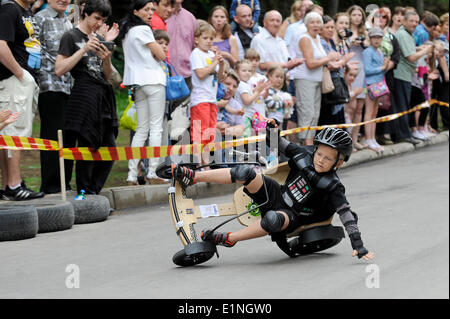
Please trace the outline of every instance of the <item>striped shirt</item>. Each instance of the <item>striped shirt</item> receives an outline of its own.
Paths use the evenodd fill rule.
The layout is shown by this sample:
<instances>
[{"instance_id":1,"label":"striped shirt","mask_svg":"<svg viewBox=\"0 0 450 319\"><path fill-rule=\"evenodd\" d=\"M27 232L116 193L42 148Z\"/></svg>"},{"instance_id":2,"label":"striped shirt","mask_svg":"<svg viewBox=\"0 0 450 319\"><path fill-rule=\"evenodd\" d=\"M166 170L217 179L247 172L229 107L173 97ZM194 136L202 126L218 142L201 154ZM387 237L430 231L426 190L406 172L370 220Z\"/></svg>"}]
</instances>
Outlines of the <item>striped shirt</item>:
<instances>
[{"instance_id":1,"label":"striped shirt","mask_svg":"<svg viewBox=\"0 0 450 319\"><path fill-rule=\"evenodd\" d=\"M49 91L56 92L61 92L69 94L73 84L73 80L69 72L60 77L55 74L55 66L56 58L59 49L60 41L64 33L72 29L72 25L68 18L65 16L61 18L55 10L49 6L35 15L35 19L37 28L37 36L41 44L42 51L41 52L42 59L39 77L40 93Z\"/></svg>"}]
</instances>

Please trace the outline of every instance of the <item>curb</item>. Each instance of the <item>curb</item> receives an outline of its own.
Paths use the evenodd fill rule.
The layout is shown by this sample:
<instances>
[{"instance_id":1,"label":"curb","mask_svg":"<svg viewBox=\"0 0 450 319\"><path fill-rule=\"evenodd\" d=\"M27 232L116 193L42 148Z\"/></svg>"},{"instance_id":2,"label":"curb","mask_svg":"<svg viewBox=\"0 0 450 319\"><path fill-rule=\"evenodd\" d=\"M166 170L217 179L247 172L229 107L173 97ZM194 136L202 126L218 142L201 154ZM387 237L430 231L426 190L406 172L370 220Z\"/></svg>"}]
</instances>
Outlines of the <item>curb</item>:
<instances>
[{"instance_id":1,"label":"curb","mask_svg":"<svg viewBox=\"0 0 450 319\"><path fill-rule=\"evenodd\" d=\"M135 208L168 203L168 190L169 184L162 184L160 185L146 185L118 187L104 189L100 194L108 198L112 209L119 210L130 208ZM362 150L352 155L349 161L344 164L341 169L344 169L353 166L371 161L390 157L409 152L433 145L449 142L449 131L445 131L433 137L427 142L422 142L414 146L409 143L400 143L392 145L384 146L385 150L384 154L378 154L370 150ZM203 183L189 187L187 190L188 197L194 199L224 195L232 193L241 186L234 184L227 185ZM67 196L76 196L76 192L69 192Z\"/></svg>"}]
</instances>

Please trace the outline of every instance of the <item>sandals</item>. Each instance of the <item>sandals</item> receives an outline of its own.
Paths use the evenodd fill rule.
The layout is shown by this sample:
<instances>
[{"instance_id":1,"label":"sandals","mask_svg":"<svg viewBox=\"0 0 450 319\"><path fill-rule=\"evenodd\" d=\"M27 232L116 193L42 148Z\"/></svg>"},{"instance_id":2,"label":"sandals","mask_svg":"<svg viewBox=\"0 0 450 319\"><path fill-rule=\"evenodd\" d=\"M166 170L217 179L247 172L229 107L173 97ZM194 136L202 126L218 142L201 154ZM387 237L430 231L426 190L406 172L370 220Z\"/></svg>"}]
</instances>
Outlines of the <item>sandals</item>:
<instances>
[{"instance_id":1,"label":"sandals","mask_svg":"<svg viewBox=\"0 0 450 319\"><path fill-rule=\"evenodd\" d=\"M367 145L367 148L376 152L377 153L383 153L384 151L384 147L383 147L374 140L370 139L372 140L366 140L365 145Z\"/></svg>"},{"instance_id":2,"label":"sandals","mask_svg":"<svg viewBox=\"0 0 450 319\"><path fill-rule=\"evenodd\" d=\"M360 144L361 143L355 142L354 143L354 149L359 150L357 151L362 150L368 147L368 146Z\"/></svg>"}]
</instances>

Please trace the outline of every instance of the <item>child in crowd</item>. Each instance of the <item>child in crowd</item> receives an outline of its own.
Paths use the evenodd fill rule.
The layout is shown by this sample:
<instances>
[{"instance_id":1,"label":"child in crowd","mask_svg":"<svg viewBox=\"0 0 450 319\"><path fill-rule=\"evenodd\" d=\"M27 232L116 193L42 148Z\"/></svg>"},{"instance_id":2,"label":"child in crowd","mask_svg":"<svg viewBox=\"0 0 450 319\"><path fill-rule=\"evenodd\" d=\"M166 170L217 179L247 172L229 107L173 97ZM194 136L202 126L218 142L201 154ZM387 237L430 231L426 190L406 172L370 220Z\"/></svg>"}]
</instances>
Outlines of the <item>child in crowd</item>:
<instances>
[{"instance_id":1,"label":"child in crowd","mask_svg":"<svg viewBox=\"0 0 450 319\"><path fill-rule=\"evenodd\" d=\"M169 51L170 38L169 34L166 31L157 29L153 31L154 37L155 37L155 41L160 45L166 55L167 55L168 49Z\"/></svg>"},{"instance_id":2,"label":"child in crowd","mask_svg":"<svg viewBox=\"0 0 450 319\"><path fill-rule=\"evenodd\" d=\"M234 71L229 71L223 83L227 89L226 95L222 100L217 103L219 108L217 128L219 129L222 136L226 135L229 136L238 137L243 135L245 127L245 124L243 116L244 115L244 111L242 107L239 103L234 97L235 94L240 82L239 78Z\"/></svg>"},{"instance_id":3,"label":"child in crowd","mask_svg":"<svg viewBox=\"0 0 450 319\"><path fill-rule=\"evenodd\" d=\"M285 80L285 73L284 69L280 66L274 66L269 69L267 73L267 78L272 84L268 91L268 95L265 100L267 117L270 118L276 119L279 123L283 123L283 121L289 119L293 110L293 100L291 95L285 92L280 91L283 87Z\"/></svg>"},{"instance_id":4,"label":"child in crowd","mask_svg":"<svg viewBox=\"0 0 450 319\"><path fill-rule=\"evenodd\" d=\"M438 78L432 82L432 98L447 103L449 102L449 68L448 57L449 49L448 42L444 42L440 40L436 40L433 42L434 46L434 58L430 62L430 66L438 71ZM438 112L440 112L442 123L442 129L448 130L449 122L449 111L448 107L435 104L431 106L429 121L430 126L427 127L426 131L434 133L437 133L438 125Z\"/></svg>"},{"instance_id":5,"label":"child in crowd","mask_svg":"<svg viewBox=\"0 0 450 319\"><path fill-rule=\"evenodd\" d=\"M256 50L252 49L247 49L244 58L250 61L252 65L252 74L248 82L253 89L255 89L259 82L263 81L267 81L267 77L265 75L258 73L260 62L260 55ZM265 111L264 113L258 112L260 114L254 114L253 119L253 129L258 132L261 129L265 129L265 123L258 120L259 119L264 119L266 115ZM265 105L264 100L268 92L264 90L255 102L257 109L265 109Z\"/></svg>"},{"instance_id":6,"label":"child in crowd","mask_svg":"<svg viewBox=\"0 0 450 319\"><path fill-rule=\"evenodd\" d=\"M385 71L388 67L390 59L388 58L384 58L384 55L380 48L385 33L378 27L373 27L369 32L370 46L363 51L363 61L365 76L365 82L368 92L366 95L364 121L369 121L375 119L378 112L379 102L379 96L375 94L390 94L384 77ZM376 123L365 124L365 141L364 146L378 153L383 152L384 148L378 144L375 138Z\"/></svg>"},{"instance_id":7,"label":"child in crowd","mask_svg":"<svg viewBox=\"0 0 450 319\"><path fill-rule=\"evenodd\" d=\"M430 100L432 81L439 79L439 72L436 68L435 48L433 46L433 49L424 60L421 66L417 68L417 72L414 75L411 84L411 97L410 106L413 107ZM411 114L410 115L410 120L411 134L413 138L424 141L428 141L429 137L425 131L425 126L429 111L429 108L425 108Z\"/></svg>"},{"instance_id":8,"label":"child in crowd","mask_svg":"<svg viewBox=\"0 0 450 319\"><path fill-rule=\"evenodd\" d=\"M349 90L350 98L350 99L349 103L354 100L356 99L356 97L362 93L363 89L362 87L354 88L353 89L352 85L356 79L359 71L358 67L354 65L347 65L345 69L345 73L344 77L346 81ZM352 122L350 117L348 113L346 112L345 111L346 123L347 124L351 124ZM359 150L355 146L353 150L355 152ZM349 128L348 131L351 135L352 128ZM346 104L344 109L348 109L348 104ZM357 141L353 141L354 146L356 142ZM360 148L363 149L363 147L361 144Z\"/></svg>"},{"instance_id":9,"label":"child in crowd","mask_svg":"<svg viewBox=\"0 0 450 319\"><path fill-rule=\"evenodd\" d=\"M259 31L259 27L258 22L261 11L260 1L258 0L232 0L232 1L230 9L230 20L233 22L231 23L232 33L236 32L237 24L234 20L234 18L236 14L236 10L239 5L245 5L249 6L252 10L253 13L252 18L252 32L254 33L258 33Z\"/></svg>"},{"instance_id":10,"label":"child in crowd","mask_svg":"<svg viewBox=\"0 0 450 319\"><path fill-rule=\"evenodd\" d=\"M219 51L212 52L213 41L215 34L214 28L208 24L200 24L196 30L194 36L196 47L192 52L190 58L192 77L192 88L190 104L191 132L191 140L196 144L206 144L214 142L216 129L218 108L217 107L217 96L218 82L223 79L224 65L224 60ZM209 163L209 152L203 152L200 161L202 165Z\"/></svg>"},{"instance_id":11,"label":"child in crowd","mask_svg":"<svg viewBox=\"0 0 450 319\"><path fill-rule=\"evenodd\" d=\"M246 129L244 135L249 136L253 134L252 129L259 129L252 124L252 120L260 117L265 118L265 104L261 103L261 95L265 95L270 84L263 79L256 83L256 85L252 88L250 82L253 72L252 63L248 60L245 59L237 63L236 67L236 71L240 79L240 83L235 96L239 104L243 106L245 111L244 118L246 125Z\"/></svg>"}]
</instances>

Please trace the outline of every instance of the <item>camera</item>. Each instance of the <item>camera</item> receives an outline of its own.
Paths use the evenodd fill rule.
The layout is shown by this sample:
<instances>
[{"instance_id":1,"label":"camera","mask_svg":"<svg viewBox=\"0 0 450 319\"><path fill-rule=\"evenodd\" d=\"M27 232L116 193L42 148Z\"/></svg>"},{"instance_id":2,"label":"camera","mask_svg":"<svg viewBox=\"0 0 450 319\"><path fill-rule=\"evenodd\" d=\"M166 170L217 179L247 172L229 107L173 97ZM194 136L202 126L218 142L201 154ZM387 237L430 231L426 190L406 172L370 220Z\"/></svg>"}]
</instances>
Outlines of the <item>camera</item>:
<instances>
[{"instance_id":1,"label":"camera","mask_svg":"<svg viewBox=\"0 0 450 319\"><path fill-rule=\"evenodd\" d=\"M114 42L100 41L100 43L106 46L106 47L109 51L113 51L114 49L115 44Z\"/></svg>"},{"instance_id":2,"label":"camera","mask_svg":"<svg viewBox=\"0 0 450 319\"><path fill-rule=\"evenodd\" d=\"M345 36L342 36L339 32L338 35L341 39L347 38L350 38L353 34L353 33L350 29L346 29L344 30L345 32Z\"/></svg>"},{"instance_id":3,"label":"camera","mask_svg":"<svg viewBox=\"0 0 450 319\"><path fill-rule=\"evenodd\" d=\"M365 40L365 36L363 35L360 36L355 39L355 41L359 41L364 42Z\"/></svg>"}]
</instances>

